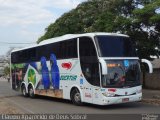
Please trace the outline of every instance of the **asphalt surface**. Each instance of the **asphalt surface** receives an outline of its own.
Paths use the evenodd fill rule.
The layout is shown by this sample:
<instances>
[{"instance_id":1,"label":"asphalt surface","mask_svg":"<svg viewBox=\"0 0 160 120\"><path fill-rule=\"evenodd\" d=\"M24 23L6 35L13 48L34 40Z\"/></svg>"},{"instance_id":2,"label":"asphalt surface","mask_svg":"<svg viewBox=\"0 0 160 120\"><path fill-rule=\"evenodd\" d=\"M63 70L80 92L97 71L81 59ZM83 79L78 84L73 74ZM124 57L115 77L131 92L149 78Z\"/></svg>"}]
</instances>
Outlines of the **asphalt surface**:
<instances>
[{"instance_id":1,"label":"asphalt surface","mask_svg":"<svg viewBox=\"0 0 160 120\"><path fill-rule=\"evenodd\" d=\"M2 98L6 100L8 102L12 104L20 109L25 113L39 114L45 113L50 114L62 113L77 114L79 113L84 114L160 114L160 106L146 104L141 102L128 103L115 105L104 106L100 106L88 104L84 104L83 106L77 106L73 105L70 101L66 100L56 99L55 98L43 97L39 96L34 99L30 98L23 97L20 92L16 92L14 91L10 88L10 83L9 83L6 81L1 81L0 79L0 98Z\"/></svg>"}]
</instances>

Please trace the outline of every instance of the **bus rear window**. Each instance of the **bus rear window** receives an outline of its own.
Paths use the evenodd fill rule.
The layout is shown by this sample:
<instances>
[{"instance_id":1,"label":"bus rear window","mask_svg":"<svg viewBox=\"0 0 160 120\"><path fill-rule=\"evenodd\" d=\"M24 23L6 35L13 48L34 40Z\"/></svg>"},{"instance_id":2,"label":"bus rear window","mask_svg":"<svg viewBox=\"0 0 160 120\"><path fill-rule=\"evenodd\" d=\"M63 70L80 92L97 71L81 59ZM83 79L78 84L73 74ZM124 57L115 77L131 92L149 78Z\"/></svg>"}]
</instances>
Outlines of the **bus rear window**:
<instances>
[{"instance_id":1,"label":"bus rear window","mask_svg":"<svg viewBox=\"0 0 160 120\"><path fill-rule=\"evenodd\" d=\"M96 42L99 49L99 52L98 50L100 57L136 57L137 55L136 56L136 51L131 40L129 39L131 38L119 36L96 36Z\"/></svg>"}]
</instances>

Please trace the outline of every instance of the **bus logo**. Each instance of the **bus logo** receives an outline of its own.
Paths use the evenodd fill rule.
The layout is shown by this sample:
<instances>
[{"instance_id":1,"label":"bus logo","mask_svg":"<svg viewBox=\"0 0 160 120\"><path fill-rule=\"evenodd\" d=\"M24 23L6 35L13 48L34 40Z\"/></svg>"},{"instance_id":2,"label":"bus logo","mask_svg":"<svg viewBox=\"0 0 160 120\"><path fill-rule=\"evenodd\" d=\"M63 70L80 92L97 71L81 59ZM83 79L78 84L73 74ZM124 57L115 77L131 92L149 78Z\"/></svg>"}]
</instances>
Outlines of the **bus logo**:
<instances>
[{"instance_id":1,"label":"bus logo","mask_svg":"<svg viewBox=\"0 0 160 120\"><path fill-rule=\"evenodd\" d=\"M63 68L67 70L71 69L72 65L72 63L70 62L66 63L62 63L62 65L61 65Z\"/></svg>"},{"instance_id":2,"label":"bus logo","mask_svg":"<svg viewBox=\"0 0 160 120\"><path fill-rule=\"evenodd\" d=\"M128 60L124 60L124 65L125 67L129 67L129 61Z\"/></svg>"}]
</instances>

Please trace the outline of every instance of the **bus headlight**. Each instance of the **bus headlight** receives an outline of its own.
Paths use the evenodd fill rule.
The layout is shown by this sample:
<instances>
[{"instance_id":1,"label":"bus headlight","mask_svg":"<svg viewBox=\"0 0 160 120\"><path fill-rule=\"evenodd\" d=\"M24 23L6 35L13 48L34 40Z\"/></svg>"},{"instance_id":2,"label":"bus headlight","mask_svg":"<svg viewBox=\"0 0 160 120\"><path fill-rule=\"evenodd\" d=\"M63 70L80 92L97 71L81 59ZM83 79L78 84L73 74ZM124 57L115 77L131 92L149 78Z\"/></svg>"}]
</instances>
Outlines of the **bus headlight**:
<instances>
[{"instance_id":1,"label":"bus headlight","mask_svg":"<svg viewBox=\"0 0 160 120\"><path fill-rule=\"evenodd\" d=\"M114 97L116 95L113 93L101 93L106 97Z\"/></svg>"},{"instance_id":2,"label":"bus headlight","mask_svg":"<svg viewBox=\"0 0 160 120\"><path fill-rule=\"evenodd\" d=\"M137 94L142 93L142 89L138 90L137 89Z\"/></svg>"}]
</instances>

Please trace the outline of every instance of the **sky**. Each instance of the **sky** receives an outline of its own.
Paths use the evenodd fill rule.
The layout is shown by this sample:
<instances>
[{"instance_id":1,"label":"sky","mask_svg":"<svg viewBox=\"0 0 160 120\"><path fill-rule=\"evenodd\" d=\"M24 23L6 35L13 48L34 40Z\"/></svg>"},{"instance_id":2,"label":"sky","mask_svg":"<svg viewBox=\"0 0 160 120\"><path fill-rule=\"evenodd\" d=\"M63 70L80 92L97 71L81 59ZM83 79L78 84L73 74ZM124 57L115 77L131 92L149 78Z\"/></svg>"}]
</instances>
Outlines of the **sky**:
<instances>
[{"instance_id":1,"label":"sky","mask_svg":"<svg viewBox=\"0 0 160 120\"><path fill-rule=\"evenodd\" d=\"M10 47L23 47L35 44L39 37L43 35L45 32L45 28L52 23L63 14L69 11L74 8L76 8L77 5L86 0L0 0L0 55L5 55L7 51L8 51ZM25 44L16 44L18 43L27 43Z\"/></svg>"}]
</instances>

